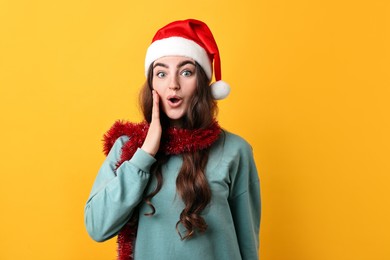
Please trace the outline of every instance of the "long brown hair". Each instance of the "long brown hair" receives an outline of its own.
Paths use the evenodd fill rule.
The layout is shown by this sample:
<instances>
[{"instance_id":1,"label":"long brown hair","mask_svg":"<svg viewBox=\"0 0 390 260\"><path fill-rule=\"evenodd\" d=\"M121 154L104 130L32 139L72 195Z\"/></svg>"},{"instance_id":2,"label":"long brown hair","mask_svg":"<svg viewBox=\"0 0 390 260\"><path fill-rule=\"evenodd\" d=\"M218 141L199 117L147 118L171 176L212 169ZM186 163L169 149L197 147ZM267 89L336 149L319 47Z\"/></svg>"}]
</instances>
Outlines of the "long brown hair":
<instances>
[{"instance_id":1,"label":"long brown hair","mask_svg":"<svg viewBox=\"0 0 390 260\"><path fill-rule=\"evenodd\" d=\"M205 149L194 152L182 154L183 163L176 180L176 187L177 191L185 205L183 210L176 225L176 229L182 240L187 239L192 237L196 231L203 232L207 230L207 224L204 219L200 214L207 206L211 199L211 191L205 175L205 169L208 159L209 149ZM196 69L197 85L195 92L191 100L189 108L184 117L182 127L188 129L204 129L208 127L213 123L218 110L216 102L212 97L209 85L210 81L207 77L204 71L198 63L195 64ZM153 69L152 64L149 69L147 79L140 93L140 104L145 120L150 123L152 115L152 89ZM152 197L156 195L161 189L163 182L161 167L169 158L165 155L157 152L156 158L158 162L152 166L152 173L156 178L157 184L153 192L145 196L146 203L152 208L152 212L145 215L154 215L155 209L151 201ZM160 108L160 118L163 131L169 126L169 120ZM180 223L186 230L183 235L179 230Z\"/></svg>"}]
</instances>

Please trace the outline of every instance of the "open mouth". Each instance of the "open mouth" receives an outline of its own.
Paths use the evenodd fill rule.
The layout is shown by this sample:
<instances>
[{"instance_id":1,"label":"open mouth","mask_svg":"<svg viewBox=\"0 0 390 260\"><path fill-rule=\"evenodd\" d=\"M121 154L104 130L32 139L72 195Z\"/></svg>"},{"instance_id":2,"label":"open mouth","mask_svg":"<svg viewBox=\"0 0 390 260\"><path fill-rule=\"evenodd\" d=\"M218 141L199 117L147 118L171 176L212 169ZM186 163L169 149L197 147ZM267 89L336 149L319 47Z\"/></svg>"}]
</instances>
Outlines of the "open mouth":
<instances>
[{"instance_id":1,"label":"open mouth","mask_svg":"<svg viewBox=\"0 0 390 260\"><path fill-rule=\"evenodd\" d=\"M177 104L180 100L180 99L176 97L171 97L173 98L169 98L169 101L175 104L176 102Z\"/></svg>"},{"instance_id":2,"label":"open mouth","mask_svg":"<svg viewBox=\"0 0 390 260\"><path fill-rule=\"evenodd\" d=\"M168 99L167 97L168 103L171 107L176 107L180 106L180 105L183 101L184 100L180 97L175 95L171 95L173 96L169 96Z\"/></svg>"}]
</instances>

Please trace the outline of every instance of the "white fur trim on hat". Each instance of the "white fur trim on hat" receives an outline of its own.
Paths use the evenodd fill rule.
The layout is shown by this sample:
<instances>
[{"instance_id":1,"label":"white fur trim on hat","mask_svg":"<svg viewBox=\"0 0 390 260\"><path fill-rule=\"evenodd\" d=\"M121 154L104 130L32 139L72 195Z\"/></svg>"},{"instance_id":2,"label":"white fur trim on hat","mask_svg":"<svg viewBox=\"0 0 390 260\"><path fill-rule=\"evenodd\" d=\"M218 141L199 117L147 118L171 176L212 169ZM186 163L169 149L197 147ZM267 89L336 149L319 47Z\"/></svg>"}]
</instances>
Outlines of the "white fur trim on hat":
<instances>
[{"instance_id":1,"label":"white fur trim on hat","mask_svg":"<svg viewBox=\"0 0 390 260\"><path fill-rule=\"evenodd\" d=\"M149 47L146 54L145 63L145 75L147 76L150 65L156 60L162 57L167 56L183 56L191 58L195 60L202 67L206 74L210 80L212 76L212 69L210 61L206 52L202 47L195 42L181 37L170 37L159 40L154 41Z\"/></svg>"},{"instance_id":2,"label":"white fur trim on hat","mask_svg":"<svg viewBox=\"0 0 390 260\"><path fill-rule=\"evenodd\" d=\"M217 81L212 84L211 85L211 92L214 99L219 100L226 98L229 95L230 91L230 86L225 82L221 80L219 81Z\"/></svg>"}]
</instances>

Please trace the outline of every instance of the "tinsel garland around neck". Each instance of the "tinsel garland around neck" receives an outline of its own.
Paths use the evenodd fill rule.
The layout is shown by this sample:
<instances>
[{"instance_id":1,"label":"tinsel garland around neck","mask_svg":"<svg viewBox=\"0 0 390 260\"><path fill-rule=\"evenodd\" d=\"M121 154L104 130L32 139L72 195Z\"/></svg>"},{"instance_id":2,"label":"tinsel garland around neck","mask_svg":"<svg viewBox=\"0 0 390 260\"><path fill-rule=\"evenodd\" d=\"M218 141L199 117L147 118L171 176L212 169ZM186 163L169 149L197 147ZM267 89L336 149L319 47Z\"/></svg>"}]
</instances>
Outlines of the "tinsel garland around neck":
<instances>
[{"instance_id":1,"label":"tinsel garland around neck","mask_svg":"<svg viewBox=\"0 0 390 260\"><path fill-rule=\"evenodd\" d=\"M179 154L187 152L192 152L209 148L218 138L222 130L217 122L215 120L212 125L205 129L195 129L193 130L170 127L163 132L161 139L159 152L169 155ZM116 166L119 167L123 162L131 159L137 149L141 147L145 139L150 126L147 122L133 123L118 120L104 136L104 145L103 149L105 154L107 155L118 138L125 135L129 137L129 141L125 143L122 147L121 157ZM128 224L126 224L118 234L117 242L118 244L118 260L133 260L134 244L137 231L136 226L131 219Z\"/></svg>"},{"instance_id":2,"label":"tinsel garland around neck","mask_svg":"<svg viewBox=\"0 0 390 260\"><path fill-rule=\"evenodd\" d=\"M221 131L221 129L219 125L215 120L212 125L205 129L192 129L194 130L171 127L165 130L162 134L159 152L162 152L166 154L171 155L187 152L192 152L210 147L218 138ZM104 153L107 155L117 139L121 136L125 135L129 137L129 140L122 148L121 160L118 162L118 166L125 161L130 159L139 147L141 147L146 137L150 125L146 122L136 123L121 121L116 121L109 131L104 136Z\"/></svg>"}]
</instances>

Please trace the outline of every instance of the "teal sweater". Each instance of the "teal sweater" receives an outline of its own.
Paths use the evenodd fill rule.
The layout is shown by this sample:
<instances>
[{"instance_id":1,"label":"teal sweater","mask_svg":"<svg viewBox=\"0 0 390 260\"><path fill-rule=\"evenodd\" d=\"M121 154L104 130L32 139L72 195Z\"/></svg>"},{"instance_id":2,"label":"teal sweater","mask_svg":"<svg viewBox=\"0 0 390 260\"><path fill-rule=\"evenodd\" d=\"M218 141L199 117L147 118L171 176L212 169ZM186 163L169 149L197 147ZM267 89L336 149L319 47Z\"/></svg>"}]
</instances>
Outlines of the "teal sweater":
<instances>
[{"instance_id":1,"label":"teal sweater","mask_svg":"<svg viewBox=\"0 0 390 260\"><path fill-rule=\"evenodd\" d=\"M178 259L193 260L257 260L259 244L258 240L260 220L260 201L259 180L251 148L249 144L239 136L223 131L220 138L214 143L210 151L209 159L206 169L206 174L212 193L212 198L210 203L201 214L209 226L205 233L198 233L191 239L181 241L175 227L184 205L176 191L176 178L182 162L181 155L171 156L162 169L163 181L162 189L150 200L156 209L156 213L152 216L144 216L144 213L149 213L151 209L143 200L143 194L152 191L155 186L155 180L152 176L151 185L147 185L151 177L150 170L156 159L139 148L131 159L123 163L119 168L115 170L115 164L120 159L121 148L128 139L127 135L117 139L98 173L89 198L85 207L85 225L90 236L95 240L100 242L111 238L117 234L125 223L129 220L135 207L140 204L138 231L135 246L135 260L174 260Z\"/></svg>"}]
</instances>

